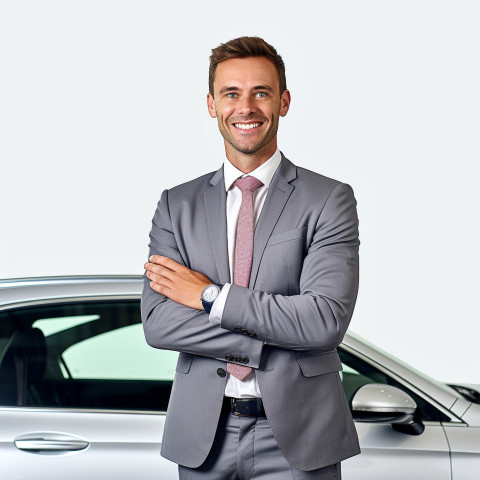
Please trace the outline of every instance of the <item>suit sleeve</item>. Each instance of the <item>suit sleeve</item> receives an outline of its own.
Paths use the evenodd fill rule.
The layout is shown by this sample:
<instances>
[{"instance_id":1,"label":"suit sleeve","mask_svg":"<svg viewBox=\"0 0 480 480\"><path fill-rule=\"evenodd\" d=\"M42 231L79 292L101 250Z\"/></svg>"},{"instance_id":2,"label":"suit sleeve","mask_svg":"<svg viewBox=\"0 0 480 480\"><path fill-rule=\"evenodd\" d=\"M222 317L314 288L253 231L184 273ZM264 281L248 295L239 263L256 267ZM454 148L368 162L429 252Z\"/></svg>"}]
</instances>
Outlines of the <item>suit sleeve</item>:
<instances>
[{"instance_id":1,"label":"suit sleeve","mask_svg":"<svg viewBox=\"0 0 480 480\"><path fill-rule=\"evenodd\" d=\"M261 340L244 336L222 328L217 324L210 322L208 313L182 305L154 291L150 286L150 281L144 274L144 283L141 304L141 313L146 341L152 347L199 355L224 360L227 353L233 356L238 356L248 360L245 364L255 368L259 365L263 344ZM152 228L150 234L149 255L160 255L169 257L185 266L185 264L177 245L169 212L168 191L164 190L152 222Z\"/></svg>"},{"instance_id":2,"label":"suit sleeve","mask_svg":"<svg viewBox=\"0 0 480 480\"><path fill-rule=\"evenodd\" d=\"M235 285L231 286L221 320L221 326L228 330L254 332L256 336L270 345L295 350L306 350L315 349L327 351L335 349L342 341L352 316L357 296L359 276L359 257L358 222L355 199L351 187L345 184L339 184L330 194L318 218L313 236L303 263L300 279L300 294L291 296L270 294L257 290L251 290Z\"/></svg>"}]
</instances>

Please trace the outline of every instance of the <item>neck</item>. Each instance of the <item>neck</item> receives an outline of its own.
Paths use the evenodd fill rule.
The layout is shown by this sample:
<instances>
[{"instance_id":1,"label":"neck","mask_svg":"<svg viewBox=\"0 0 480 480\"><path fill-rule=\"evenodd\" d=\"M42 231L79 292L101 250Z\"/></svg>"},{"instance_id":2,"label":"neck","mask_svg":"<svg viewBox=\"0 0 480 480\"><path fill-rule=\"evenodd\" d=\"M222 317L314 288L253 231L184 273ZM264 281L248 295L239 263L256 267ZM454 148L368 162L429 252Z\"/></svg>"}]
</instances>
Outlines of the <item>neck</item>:
<instances>
[{"instance_id":1,"label":"neck","mask_svg":"<svg viewBox=\"0 0 480 480\"><path fill-rule=\"evenodd\" d=\"M252 154L246 154L234 149L226 142L225 145L226 157L236 168L246 174L250 173L271 158L277 149L276 143L267 150L256 152Z\"/></svg>"}]
</instances>

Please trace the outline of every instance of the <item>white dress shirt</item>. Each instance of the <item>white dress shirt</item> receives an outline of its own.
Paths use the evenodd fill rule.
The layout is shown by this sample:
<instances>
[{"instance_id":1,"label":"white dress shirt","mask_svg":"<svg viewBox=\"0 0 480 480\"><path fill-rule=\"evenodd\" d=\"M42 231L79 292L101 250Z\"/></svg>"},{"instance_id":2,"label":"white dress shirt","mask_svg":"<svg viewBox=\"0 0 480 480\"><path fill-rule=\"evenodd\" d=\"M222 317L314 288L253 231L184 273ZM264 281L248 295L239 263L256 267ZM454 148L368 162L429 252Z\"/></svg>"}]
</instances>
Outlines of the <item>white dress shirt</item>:
<instances>
[{"instance_id":1,"label":"white dress shirt","mask_svg":"<svg viewBox=\"0 0 480 480\"><path fill-rule=\"evenodd\" d=\"M227 160L224 163L224 173L225 187L227 194L226 206L228 251L230 272L233 276L233 266L237 221L242 199L242 194L239 188L233 185L236 179L247 176ZM265 201L271 181L281 161L281 152L277 149L272 157L248 175L256 178L264 184L254 192L254 219L256 225ZM225 392L225 396L240 398L262 397L255 374L254 370L242 381L228 374ZM227 282L223 287L213 305L210 313L209 320L220 324L230 286Z\"/></svg>"}]
</instances>

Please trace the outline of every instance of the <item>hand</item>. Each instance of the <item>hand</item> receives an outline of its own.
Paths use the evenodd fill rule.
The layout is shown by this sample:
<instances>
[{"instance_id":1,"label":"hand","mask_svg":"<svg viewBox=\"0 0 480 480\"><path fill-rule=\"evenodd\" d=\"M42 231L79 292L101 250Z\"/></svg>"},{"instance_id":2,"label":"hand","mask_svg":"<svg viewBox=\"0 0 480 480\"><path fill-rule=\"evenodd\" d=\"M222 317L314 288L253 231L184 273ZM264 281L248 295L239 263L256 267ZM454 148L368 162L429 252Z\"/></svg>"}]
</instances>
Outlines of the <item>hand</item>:
<instances>
[{"instance_id":1,"label":"hand","mask_svg":"<svg viewBox=\"0 0 480 480\"><path fill-rule=\"evenodd\" d=\"M195 309L203 310L203 306L201 300L201 294L204 288L212 283L210 279L201 273L192 270L167 257L158 255L154 255L149 258L149 262L144 265L145 270L147 271L146 276L151 280L150 285L152 289L176 302Z\"/></svg>"}]
</instances>

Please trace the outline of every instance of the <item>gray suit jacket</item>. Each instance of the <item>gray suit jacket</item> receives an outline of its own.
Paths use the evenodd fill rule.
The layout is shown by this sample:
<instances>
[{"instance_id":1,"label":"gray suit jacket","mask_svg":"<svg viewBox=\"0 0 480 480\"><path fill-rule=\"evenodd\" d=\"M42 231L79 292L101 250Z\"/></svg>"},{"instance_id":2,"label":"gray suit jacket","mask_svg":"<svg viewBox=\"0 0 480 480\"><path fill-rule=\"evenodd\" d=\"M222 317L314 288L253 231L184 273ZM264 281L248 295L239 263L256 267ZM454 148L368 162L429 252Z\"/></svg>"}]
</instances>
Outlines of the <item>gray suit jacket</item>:
<instances>
[{"instance_id":1,"label":"gray suit jacket","mask_svg":"<svg viewBox=\"0 0 480 480\"><path fill-rule=\"evenodd\" d=\"M282 155L282 161L272 180L267 197L255 230L253 262L249 289L232 285L228 295L221 326L209 322L207 313L183 306L153 291L146 278L142 298L142 317L146 339L151 346L180 352L165 425L162 455L175 462L190 467L200 467L211 448L218 422L226 381L220 369L226 370L226 357L255 368L265 410L281 451L290 464L301 470L311 470L335 463L359 453L358 439L338 374L341 364L336 348L342 341L352 315L358 290L358 224L355 198L349 186L294 165ZM226 196L222 169L163 192L154 217L150 237L150 254L164 255L208 276L214 283L223 284L230 281L227 245Z\"/></svg>"}]
</instances>

